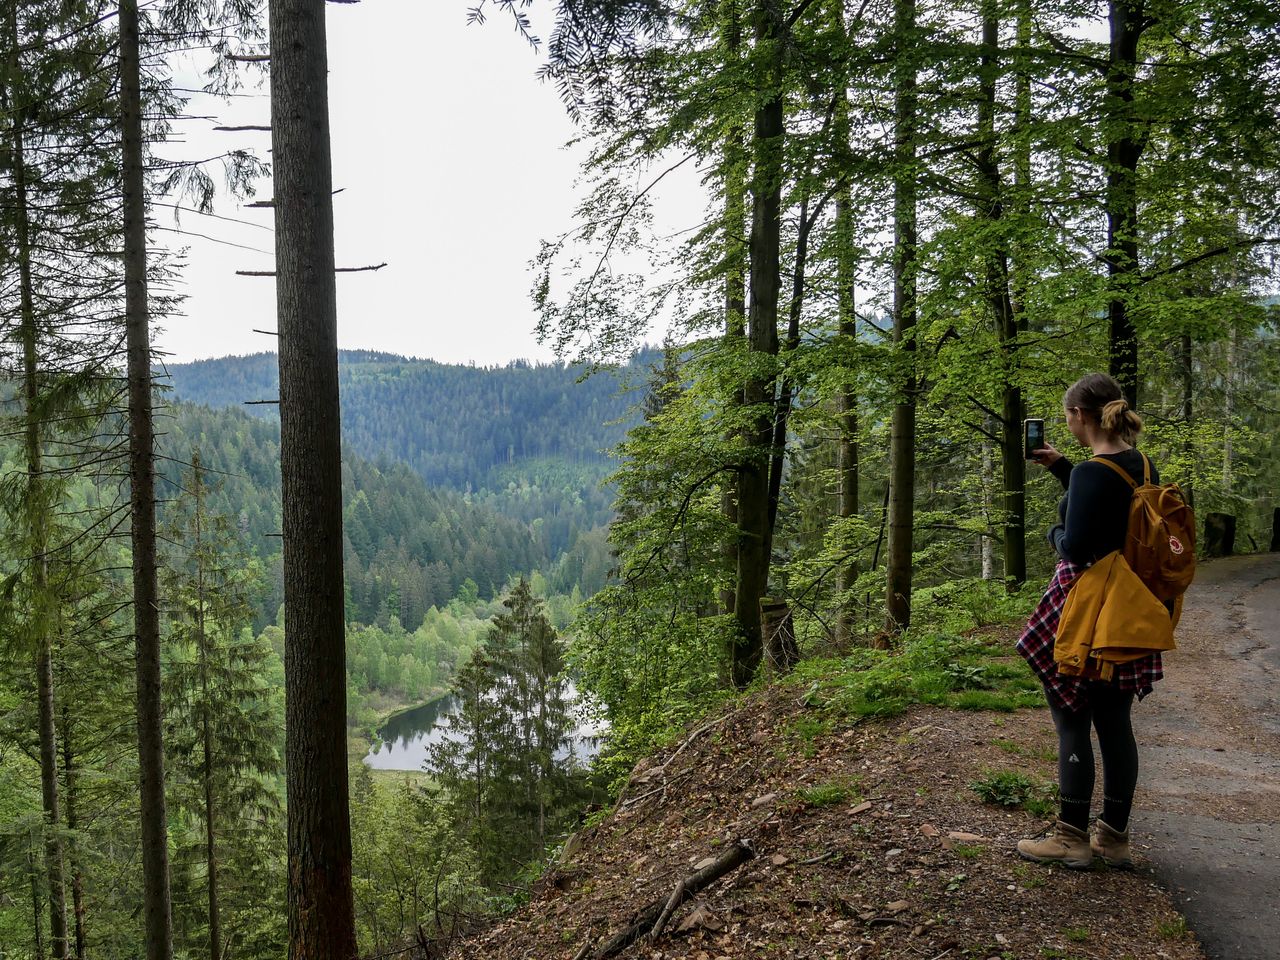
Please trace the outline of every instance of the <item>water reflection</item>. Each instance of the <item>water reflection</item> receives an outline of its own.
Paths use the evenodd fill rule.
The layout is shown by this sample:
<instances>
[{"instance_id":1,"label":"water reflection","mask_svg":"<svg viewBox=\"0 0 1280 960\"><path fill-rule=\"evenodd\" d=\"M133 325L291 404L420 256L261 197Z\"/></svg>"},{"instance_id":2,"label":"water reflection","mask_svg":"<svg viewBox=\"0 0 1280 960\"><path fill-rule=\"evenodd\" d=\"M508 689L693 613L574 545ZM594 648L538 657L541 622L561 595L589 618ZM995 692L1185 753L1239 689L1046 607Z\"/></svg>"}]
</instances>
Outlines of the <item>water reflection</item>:
<instances>
[{"instance_id":1,"label":"water reflection","mask_svg":"<svg viewBox=\"0 0 1280 960\"><path fill-rule=\"evenodd\" d=\"M392 717L378 732L382 742L375 745L363 760L370 768L394 770L421 770L427 758L429 748L442 740L449 727L455 705L454 697L446 696ZM571 754L584 764L594 757L599 748L599 741L607 728L603 723L581 716L580 710L575 706L576 723L568 746L557 753L557 760L563 760ZM566 693L571 703L577 703L577 690L570 684Z\"/></svg>"}]
</instances>

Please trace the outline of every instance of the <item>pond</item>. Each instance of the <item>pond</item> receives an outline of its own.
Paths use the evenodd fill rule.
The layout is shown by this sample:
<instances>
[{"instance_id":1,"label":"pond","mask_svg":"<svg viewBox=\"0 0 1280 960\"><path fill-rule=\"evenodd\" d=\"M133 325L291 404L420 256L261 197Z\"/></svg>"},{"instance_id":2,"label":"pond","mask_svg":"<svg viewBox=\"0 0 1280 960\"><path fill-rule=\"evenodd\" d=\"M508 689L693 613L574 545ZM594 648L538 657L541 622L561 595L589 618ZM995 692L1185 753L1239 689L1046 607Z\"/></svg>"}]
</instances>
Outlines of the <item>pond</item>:
<instances>
[{"instance_id":1,"label":"pond","mask_svg":"<svg viewBox=\"0 0 1280 960\"><path fill-rule=\"evenodd\" d=\"M417 771L423 769L429 747L441 741L449 727L455 704L454 698L446 695L392 717L377 731L382 743L375 743L363 762L373 769ZM572 753L582 764L590 761L599 749L599 741L607 728L603 723L578 715L569 746L557 753L557 759L563 759ZM567 694L571 703L577 703L577 691L570 684Z\"/></svg>"}]
</instances>

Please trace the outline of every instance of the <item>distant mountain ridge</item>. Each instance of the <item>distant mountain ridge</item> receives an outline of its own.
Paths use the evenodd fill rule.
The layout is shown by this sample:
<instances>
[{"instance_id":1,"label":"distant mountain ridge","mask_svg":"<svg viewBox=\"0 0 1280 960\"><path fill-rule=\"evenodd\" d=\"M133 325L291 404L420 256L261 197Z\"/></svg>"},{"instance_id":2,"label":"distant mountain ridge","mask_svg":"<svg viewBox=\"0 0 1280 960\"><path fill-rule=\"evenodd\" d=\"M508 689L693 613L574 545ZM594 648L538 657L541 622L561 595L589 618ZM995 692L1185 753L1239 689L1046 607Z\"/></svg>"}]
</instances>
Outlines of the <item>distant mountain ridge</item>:
<instances>
[{"instance_id":1,"label":"distant mountain ridge","mask_svg":"<svg viewBox=\"0 0 1280 960\"><path fill-rule=\"evenodd\" d=\"M624 391L627 384L642 384L646 355L641 355L626 369L597 373L583 380L580 368L516 361L502 367L479 367L447 364L372 351L340 351L339 367L344 443L354 452L373 461L402 461L431 484L461 490L496 490L546 472L551 463L562 473L566 464L596 482L607 471L608 455L634 420L635 394ZM275 399L278 395L277 357L271 352L170 365L165 372L177 399L216 408L235 407L260 416L275 417L276 406L270 404L244 405L250 401Z\"/></svg>"}]
</instances>

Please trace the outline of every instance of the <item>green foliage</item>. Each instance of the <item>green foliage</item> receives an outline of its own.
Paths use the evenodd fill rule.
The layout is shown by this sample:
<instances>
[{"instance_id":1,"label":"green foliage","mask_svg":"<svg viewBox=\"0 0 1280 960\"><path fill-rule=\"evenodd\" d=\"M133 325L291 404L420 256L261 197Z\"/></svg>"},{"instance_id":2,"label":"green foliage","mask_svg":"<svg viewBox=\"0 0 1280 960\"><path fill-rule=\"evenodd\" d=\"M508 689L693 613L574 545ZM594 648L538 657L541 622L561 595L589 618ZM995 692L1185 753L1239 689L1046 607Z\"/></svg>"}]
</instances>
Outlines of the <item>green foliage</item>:
<instances>
[{"instance_id":1,"label":"green foliage","mask_svg":"<svg viewBox=\"0 0 1280 960\"><path fill-rule=\"evenodd\" d=\"M1024 809L1038 816L1045 816L1057 809L1057 786L1014 770L988 771L970 784L970 789L985 802L1007 807Z\"/></svg>"},{"instance_id":2,"label":"green foliage","mask_svg":"<svg viewBox=\"0 0 1280 960\"><path fill-rule=\"evenodd\" d=\"M818 711L818 716L845 721L899 714L913 704L922 703L969 709L1011 709L1042 705L1043 693L1021 661L1013 662L1007 650L992 645L987 639L943 634L921 634L913 631L904 635L898 650L858 649L843 657L803 660L788 682L806 688L804 703Z\"/></svg>"},{"instance_id":3,"label":"green foliage","mask_svg":"<svg viewBox=\"0 0 1280 960\"><path fill-rule=\"evenodd\" d=\"M428 769L439 785L458 834L476 854L479 874L487 886L495 888L517 871L538 861L572 820L585 791L584 775L570 747L574 720L559 639L526 581L520 580L503 603L504 610L494 616L483 644L455 678L451 692L457 705L441 740L430 749Z\"/></svg>"},{"instance_id":4,"label":"green foliage","mask_svg":"<svg viewBox=\"0 0 1280 960\"><path fill-rule=\"evenodd\" d=\"M198 451L191 451L191 467L181 476L181 495L169 504L164 539L169 544L162 573L167 619L165 674L167 785L175 932L178 943L193 953L206 946L210 935L207 908L211 876L219 877L215 892L220 906L219 942L240 942L249 955L269 956L285 943L279 882L283 806L283 689L269 680L283 672L279 657L263 637L253 637L251 598L259 588L260 572L226 517L209 512L209 482Z\"/></svg>"},{"instance_id":5,"label":"green foliage","mask_svg":"<svg viewBox=\"0 0 1280 960\"><path fill-rule=\"evenodd\" d=\"M480 895L476 858L466 842L453 831L447 805L409 784L408 778L398 783L377 782L364 764L355 767L352 780L352 806L353 888L361 954L369 955L413 941L420 927L437 935L448 935L460 915L473 908ZM445 929L436 929L435 923L442 922Z\"/></svg>"}]
</instances>

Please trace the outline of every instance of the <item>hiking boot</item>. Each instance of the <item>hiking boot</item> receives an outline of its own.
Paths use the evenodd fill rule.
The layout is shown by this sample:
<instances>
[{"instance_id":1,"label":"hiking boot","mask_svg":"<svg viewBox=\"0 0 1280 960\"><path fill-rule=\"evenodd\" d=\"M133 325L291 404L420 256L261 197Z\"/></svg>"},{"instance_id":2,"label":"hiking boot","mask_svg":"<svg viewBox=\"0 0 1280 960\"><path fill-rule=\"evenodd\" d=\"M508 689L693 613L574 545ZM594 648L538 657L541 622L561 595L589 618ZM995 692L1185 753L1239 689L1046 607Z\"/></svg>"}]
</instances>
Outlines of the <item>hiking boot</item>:
<instances>
[{"instance_id":1,"label":"hiking boot","mask_svg":"<svg viewBox=\"0 0 1280 960\"><path fill-rule=\"evenodd\" d=\"M1061 863L1067 867L1075 869L1086 869L1091 866L1093 858L1089 835L1085 831L1059 820L1050 834L1039 840L1024 839L1018 842L1017 851L1024 858L1042 863Z\"/></svg>"},{"instance_id":2,"label":"hiking boot","mask_svg":"<svg viewBox=\"0 0 1280 960\"><path fill-rule=\"evenodd\" d=\"M1116 831L1102 820L1097 818L1091 845L1093 853L1101 858L1110 866L1120 868L1128 868L1132 866L1129 837L1129 831Z\"/></svg>"}]
</instances>

